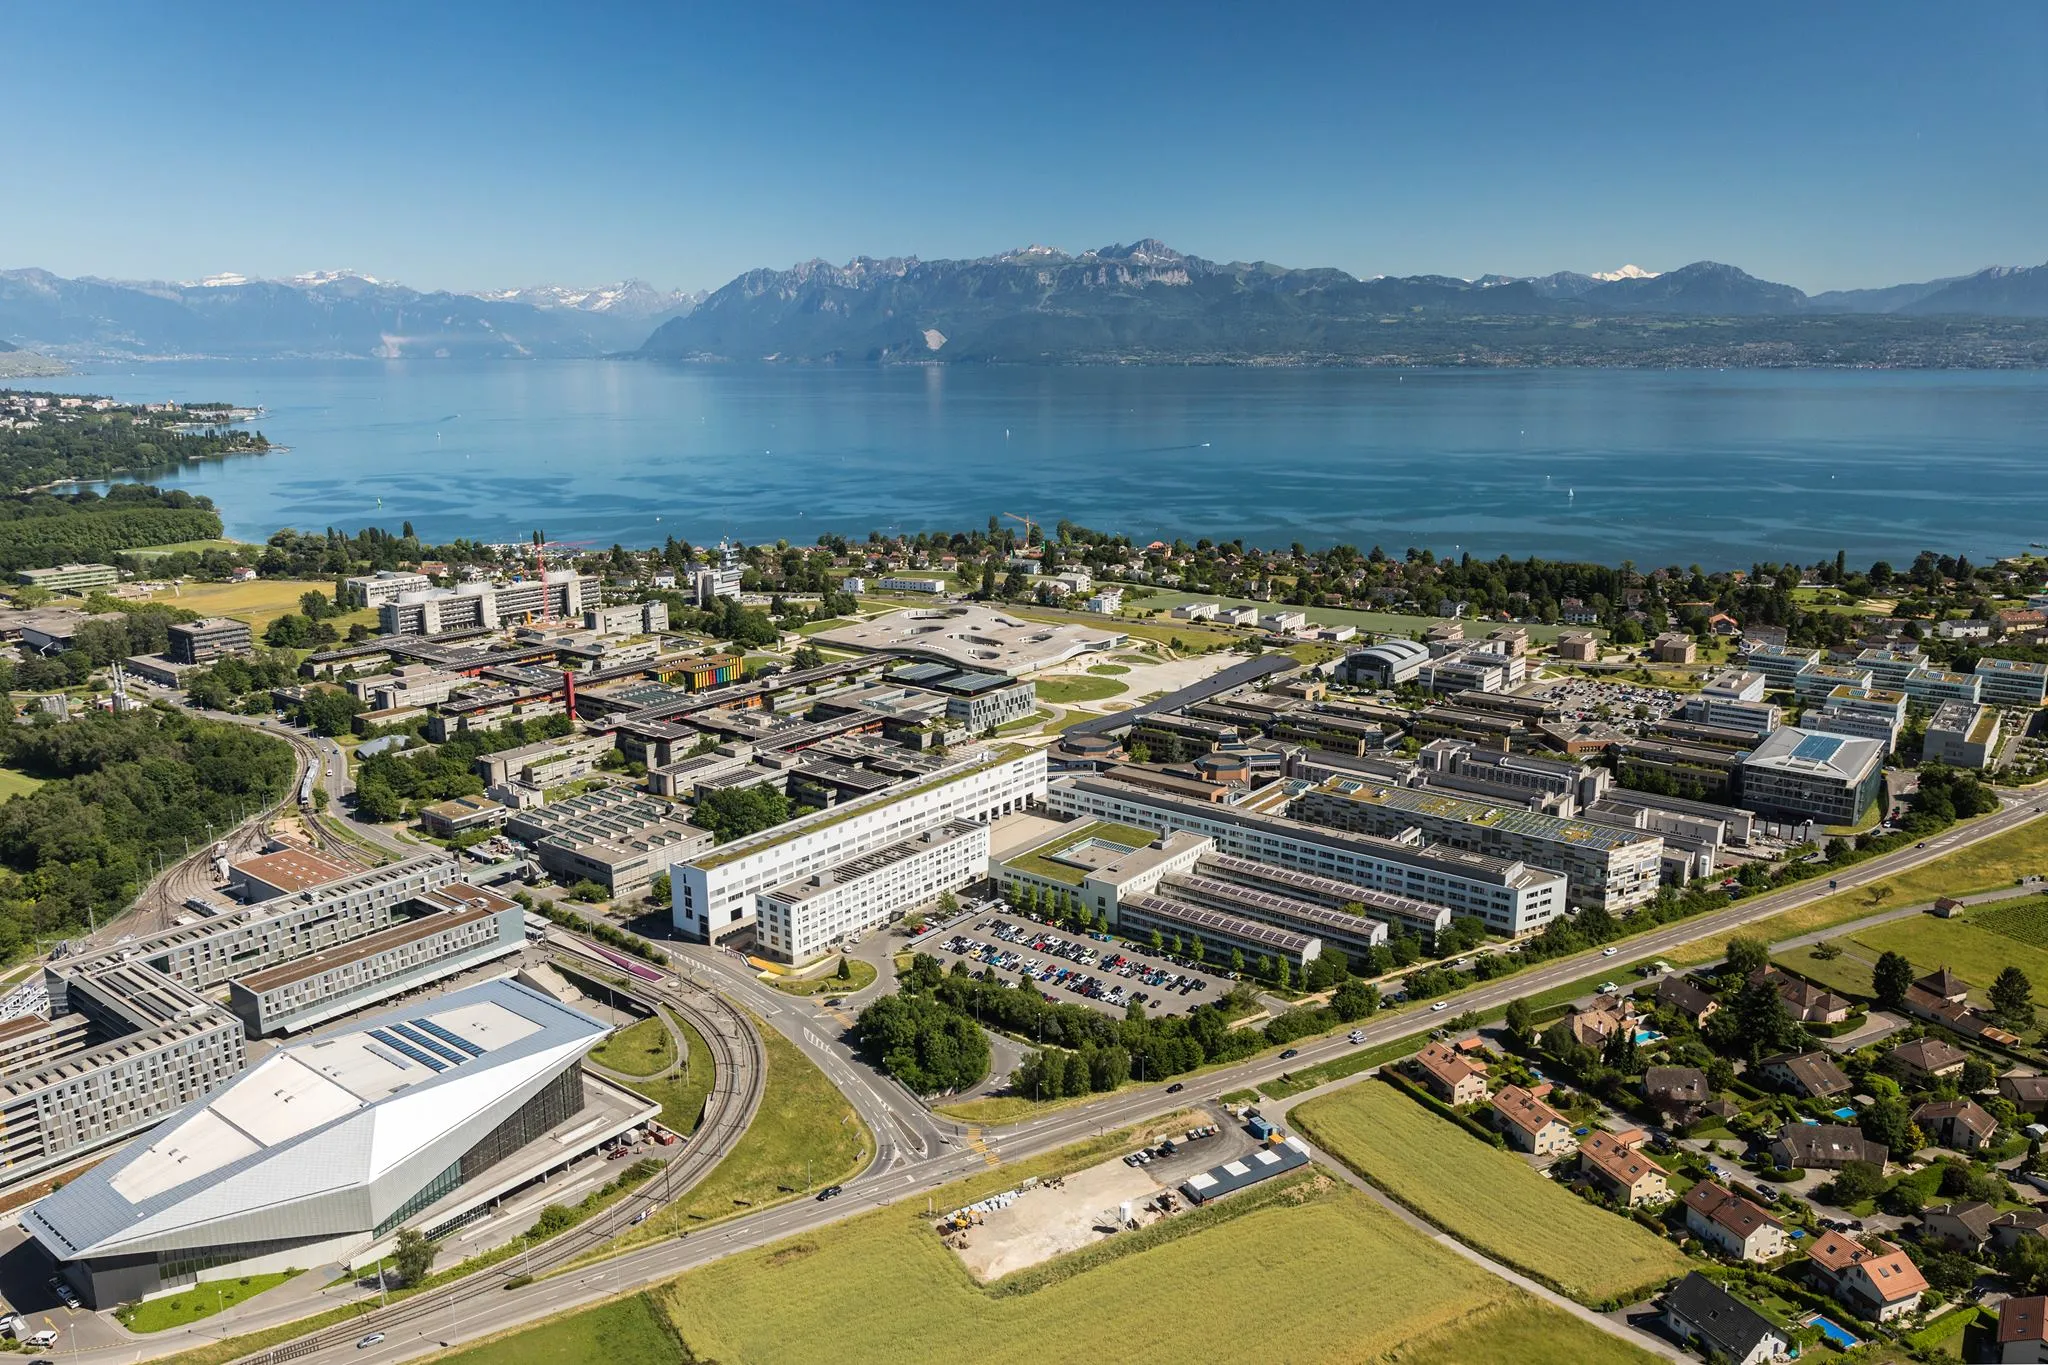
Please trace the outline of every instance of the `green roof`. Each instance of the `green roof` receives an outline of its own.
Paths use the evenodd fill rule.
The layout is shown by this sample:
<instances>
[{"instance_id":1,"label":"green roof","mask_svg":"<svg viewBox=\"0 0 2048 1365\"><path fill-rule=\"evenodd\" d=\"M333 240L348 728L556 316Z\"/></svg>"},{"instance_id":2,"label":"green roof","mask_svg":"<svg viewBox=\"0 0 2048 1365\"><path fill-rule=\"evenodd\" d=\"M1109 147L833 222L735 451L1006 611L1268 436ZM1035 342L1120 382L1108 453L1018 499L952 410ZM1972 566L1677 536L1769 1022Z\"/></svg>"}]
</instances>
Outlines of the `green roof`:
<instances>
[{"instance_id":1,"label":"green roof","mask_svg":"<svg viewBox=\"0 0 2048 1365\"><path fill-rule=\"evenodd\" d=\"M1143 828L1106 821L1095 821L1078 828L1065 829L1046 842L1007 859L1000 860L1002 865L1018 872L1071 886L1079 886L1088 874L1088 869L1057 861L1056 855L1089 839L1097 839L1135 849L1145 847L1162 837L1159 833Z\"/></svg>"}]
</instances>

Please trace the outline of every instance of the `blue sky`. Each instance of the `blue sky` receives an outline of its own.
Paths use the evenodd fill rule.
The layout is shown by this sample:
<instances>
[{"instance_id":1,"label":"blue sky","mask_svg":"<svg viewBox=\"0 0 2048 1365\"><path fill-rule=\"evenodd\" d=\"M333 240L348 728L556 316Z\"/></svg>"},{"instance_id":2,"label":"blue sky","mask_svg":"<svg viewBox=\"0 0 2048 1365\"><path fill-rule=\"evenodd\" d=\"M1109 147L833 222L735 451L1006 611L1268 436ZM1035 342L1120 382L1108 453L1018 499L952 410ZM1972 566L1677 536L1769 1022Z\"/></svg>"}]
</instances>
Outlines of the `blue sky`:
<instances>
[{"instance_id":1,"label":"blue sky","mask_svg":"<svg viewBox=\"0 0 2048 1365\"><path fill-rule=\"evenodd\" d=\"M0 264L127 278L193 278L224 269L269 276L344 266L430 288L643 278L665 287L715 287L745 268L861 254L980 255L1036 241L1076 249L1151 235L1205 257L1334 266L1362 275L1674 266L1709 257L1817 292L2048 260L2048 3L1510 4L1177 6L888 4L854 5L66 5L11 8L5 83L13 132Z\"/></svg>"}]
</instances>

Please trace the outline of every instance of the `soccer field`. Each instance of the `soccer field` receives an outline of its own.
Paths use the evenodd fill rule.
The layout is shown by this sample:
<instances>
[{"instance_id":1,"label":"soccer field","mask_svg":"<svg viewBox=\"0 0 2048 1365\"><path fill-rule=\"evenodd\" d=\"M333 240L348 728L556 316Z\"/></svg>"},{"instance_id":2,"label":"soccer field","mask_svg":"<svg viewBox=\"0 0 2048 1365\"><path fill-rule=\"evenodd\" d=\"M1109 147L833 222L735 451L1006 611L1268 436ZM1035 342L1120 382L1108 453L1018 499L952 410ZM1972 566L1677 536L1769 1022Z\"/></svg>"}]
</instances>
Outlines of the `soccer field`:
<instances>
[{"instance_id":1,"label":"soccer field","mask_svg":"<svg viewBox=\"0 0 2048 1365\"><path fill-rule=\"evenodd\" d=\"M1631 1302L1689 1268L1676 1246L1628 1219L1599 1208L1542 1177L1520 1157L1485 1144L1383 1083L1367 1082L1301 1105L1292 1114L1304 1132L1378 1188L1467 1244L1505 1262L1582 1303Z\"/></svg>"}]
</instances>

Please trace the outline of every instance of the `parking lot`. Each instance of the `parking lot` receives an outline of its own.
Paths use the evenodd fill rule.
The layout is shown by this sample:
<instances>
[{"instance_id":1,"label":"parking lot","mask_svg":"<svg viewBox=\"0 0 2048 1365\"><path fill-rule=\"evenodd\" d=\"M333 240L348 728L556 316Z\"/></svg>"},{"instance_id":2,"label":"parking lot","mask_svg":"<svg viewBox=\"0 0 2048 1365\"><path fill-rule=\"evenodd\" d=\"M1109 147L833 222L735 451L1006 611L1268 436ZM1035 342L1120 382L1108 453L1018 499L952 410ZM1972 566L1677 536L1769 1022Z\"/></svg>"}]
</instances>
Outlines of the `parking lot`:
<instances>
[{"instance_id":1,"label":"parking lot","mask_svg":"<svg viewBox=\"0 0 2048 1365\"><path fill-rule=\"evenodd\" d=\"M1207 972L1110 935L1083 934L1052 928L1010 911L987 915L919 945L949 967L953 961L964 961L975 971L990 966L1003 975L1031 974L1044 998L1057 1003L1080 1003L1120 1017L1134 999L1155 1016L1183 1014L1198 1004L1222 999L1232 987L1224 974Z\"/></svg>"},{"instance_id":2,"label":"parking lot","mask_svg":"<svg viewBox=\"0 0 2048 1365\"><path fill-rule=\"evenodd\" d=\"M1676 690L1618 682L1575 678L1553 683L1536 690L1536 694L1560 706L1566 719L1589 720L1606 719L1625 729L1632 729L1640 721L1665 719L1684 705L1689 696Z\"/></svg>"}]
</instances>

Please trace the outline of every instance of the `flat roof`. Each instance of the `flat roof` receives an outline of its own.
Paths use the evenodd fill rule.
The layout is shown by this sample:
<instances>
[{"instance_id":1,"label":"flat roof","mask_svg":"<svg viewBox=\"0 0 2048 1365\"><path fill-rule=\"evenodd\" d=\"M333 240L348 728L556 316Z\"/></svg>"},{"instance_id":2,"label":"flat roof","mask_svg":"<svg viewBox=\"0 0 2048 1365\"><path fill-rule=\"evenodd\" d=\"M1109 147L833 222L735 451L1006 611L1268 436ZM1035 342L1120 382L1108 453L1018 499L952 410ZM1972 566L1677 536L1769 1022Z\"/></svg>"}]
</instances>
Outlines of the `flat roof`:
<instances>
[{"instance_id":1,"label":"flat roof","mask_svg":"<svg viewBox=\"0 0 2048 1365\"><path fill-rule=\"evenodd\" d=\"M302 891L355 875L362 869L328 859L312 852L288 848L232 864L230 869L287 893Z\"/></svg>"},{"instance_id":2,"label":"flat roof","mask_svg":"<svg viewBox=\"0 0 2048 1365\"><path fill-rule=\"evenodd\" d=\"M1333 778L1315 791L1406 813L1426 816L1549 842L1614 851L1656 841L1656 836L1542 814L1519 807L1489 805L1423 790L1370 783L1350 778Z\"/></svg>"},{"instance_id":3,"label":"flat roof","mask_svg":"<svg viewBox=\"0 0 2048 1365\"><path fill-rule=\"evenodd\" d=\"M480 905L442 910L247 976L236 978L236 984L253 993L260 994L315 977L390 950L460 928L493 915L495 910Z\"/></svg>"}]
</instances>

